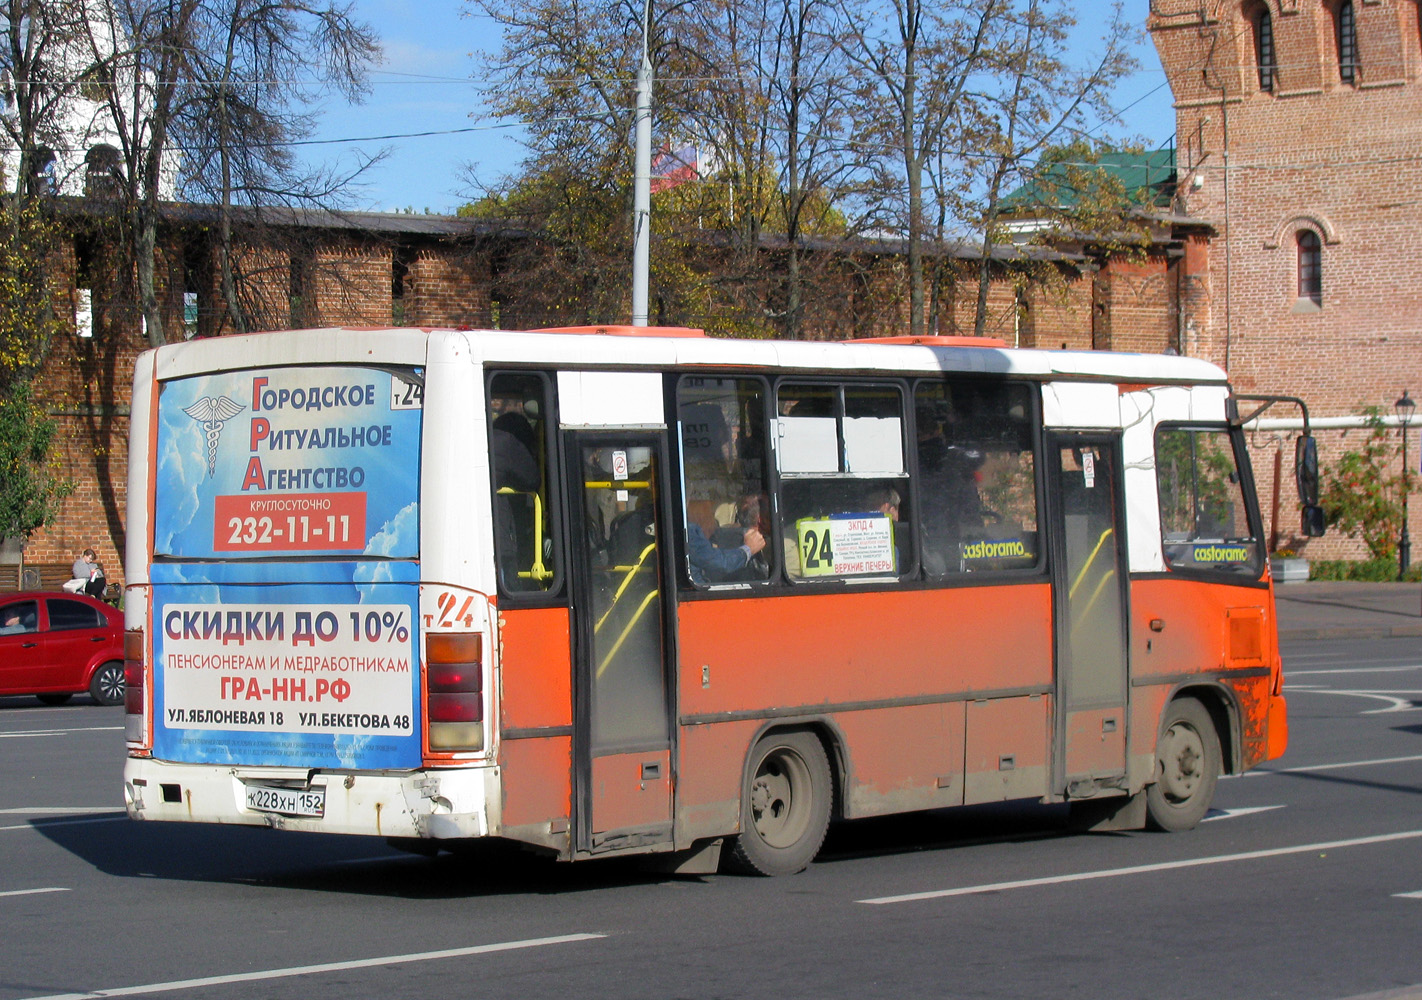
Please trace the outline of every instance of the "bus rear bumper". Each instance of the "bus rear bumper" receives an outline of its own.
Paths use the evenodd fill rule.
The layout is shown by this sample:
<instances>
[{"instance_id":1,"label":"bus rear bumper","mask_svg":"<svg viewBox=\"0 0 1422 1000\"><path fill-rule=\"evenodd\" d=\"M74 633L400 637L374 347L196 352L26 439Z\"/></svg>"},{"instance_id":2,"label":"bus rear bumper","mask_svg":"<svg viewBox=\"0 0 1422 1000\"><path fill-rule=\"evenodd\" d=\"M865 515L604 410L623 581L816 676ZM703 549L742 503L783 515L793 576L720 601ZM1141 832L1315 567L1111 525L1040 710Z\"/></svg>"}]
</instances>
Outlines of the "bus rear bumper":
<instances>
[{"instance_id":1,"label":"bus rear bumper","mask_svg":"<svg viewBox=\"0 0 1422 1000\"><path fill-rule=\"evenodd\" d=\"M135 820L212 823L263 826L287 830L393 837L451 839L487 836L492 826L487 803L499 801L498 770L492 765L433 771L393 772L310 772L293 768L193 765L130 757L124 769L125 810ZM250 807L248 788L322 792L319 816L294 815ZM301 808L312 808L308 797Z\"/></svg>"}]
</instances>

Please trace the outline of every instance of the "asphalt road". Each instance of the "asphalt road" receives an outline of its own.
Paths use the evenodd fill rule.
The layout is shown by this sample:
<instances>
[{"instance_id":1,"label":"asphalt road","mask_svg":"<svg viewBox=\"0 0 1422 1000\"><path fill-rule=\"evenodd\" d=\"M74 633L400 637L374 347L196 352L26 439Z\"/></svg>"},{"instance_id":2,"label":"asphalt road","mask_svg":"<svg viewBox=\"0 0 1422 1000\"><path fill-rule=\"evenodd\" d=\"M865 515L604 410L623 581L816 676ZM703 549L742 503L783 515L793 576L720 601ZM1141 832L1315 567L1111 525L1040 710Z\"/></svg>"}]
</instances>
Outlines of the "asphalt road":
<instances>
[{"instance_id":1,"label":"asphalt road","mask_svg":"<svg viewBox=\"0 0 1422 1000\"><path fill-rule=\"evenodd\" d=\"M378 840L228 828L131 823L121 813L122 711L86 704L44 709L32 699L0 698L0 998L163 995L185 998L458 996L486 998L867 997L1315 1000L1422 997L1422 642L1413 638L1286 643L1292 735L1289 753L1266 770L1221 782L1212 816L1189 834L1072 834L1059 807L1007 805L846 824L833 830L819 862L803 875L781 879L661 876L621 861L568 866L494 851L432 860L396 854Z\"/></svg>"}]
</instances>

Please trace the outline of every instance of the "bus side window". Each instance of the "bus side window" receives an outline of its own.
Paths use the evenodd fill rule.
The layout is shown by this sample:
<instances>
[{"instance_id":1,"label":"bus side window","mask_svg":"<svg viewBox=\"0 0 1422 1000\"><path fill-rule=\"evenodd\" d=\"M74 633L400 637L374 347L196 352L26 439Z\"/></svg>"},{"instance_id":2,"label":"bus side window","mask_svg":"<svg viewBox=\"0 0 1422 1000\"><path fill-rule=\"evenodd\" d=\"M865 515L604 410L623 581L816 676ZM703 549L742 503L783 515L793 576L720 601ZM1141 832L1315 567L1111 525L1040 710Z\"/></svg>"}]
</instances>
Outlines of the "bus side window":
<instances>
[{"instance_id":1,"label":"bus side window","mask_svg":"<svg viewBox=\"0 0 1422 1000\"><path fill-rule=\"evenodd\" d=\"M1252 529L1230 431L1223 427L1163 427L1156 430L1156 469L1165 564L1173 571L1224 571L1256 576L1262 571L1262 546Z\"/></svg>"},{"instance_id":2,"label":"bus side window","mask_svg":"<svg viewBox=\"0 0 1422 1000\"><path fill-rule=\"evenodd\" d=\"M915 552L904 445L905 428L903 391L894 384L783 383L777 389L777 424L781 522L786 573L793 582L811 582L850 577L906 576L913 571Z\"/></svg>"},{"instance_id":3,"label":"bus side window","mask_svg":"<svg viewBox=\"0 0 1422 1000\"><path fill-rule=\"evenodd\" d=\"M1025 384L924 380L914 386L914 409L920 495L923 507L920 517L925 575L939 579L963 572L1033 568L1038 558L1035 455L1033 449L1031 388Z\"/></svg>"},{"instance_id":4,"label":"bus side window","mask_svg":"<svg viewBox=\"0 0 1422 1000\"><path fill-rule=\"evenodd\" d=\"M554 536L555 519L549 508L550 469L547 420L550 389L547 379L535 372L495 372L488 381L490 461L493 482L494 546L500 590L505 593L543 592L553 587L558 551Z\"/></svg>"},{"instance_id":5,"label":"bus side window","mask_svg":"<svg viewBox=\"0 0 1422 1000\"><path fill-rule=\"evenodd\" d=\"M697 588L765 581L774 565L773 553L763 545L770 537L766 455L765 383L757 378L686 376L677 385L678 430L683 482L683 549L688 577Z\"/></svg>"}]
</instances>

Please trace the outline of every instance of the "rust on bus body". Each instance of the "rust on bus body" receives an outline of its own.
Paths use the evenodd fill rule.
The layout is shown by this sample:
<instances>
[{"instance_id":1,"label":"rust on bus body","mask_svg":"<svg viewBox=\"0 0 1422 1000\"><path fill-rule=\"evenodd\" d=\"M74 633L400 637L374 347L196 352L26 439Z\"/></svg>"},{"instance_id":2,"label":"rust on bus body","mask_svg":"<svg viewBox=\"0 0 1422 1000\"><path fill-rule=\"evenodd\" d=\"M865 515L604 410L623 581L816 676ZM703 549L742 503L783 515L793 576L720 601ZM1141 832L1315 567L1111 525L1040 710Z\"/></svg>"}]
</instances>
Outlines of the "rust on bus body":
<instances>
[{"instance_id":1,"label":"rust on bus body","mask_svg":"<svg viewBox=\"0 0 1422 1000\"><path fill-rule=\"evenodd\" d=\"M670 750L666 749L596 756L591 759L592 832L595 842L598 834L614 829L654 826L665 821L670 812L671 790Z\"/></svg>"},{"instance_id":2,"label":"rust on bus body","mask_svg":"<svg viewBox=\"0 0 1422 1000\"><path fill-rule=\"evenodd\" d=\"M1216 705L1235 721L1235 732L1220 733L1228 764L1232 754L1241 770L1283 754L1287 738L1286 714L1281 693L1281 668L1274 625L1274 600L1268 587L1227 585L1168 577L1132 580L1131 591L1131 641L1133 718L1141 722L1159 719L1167 691L1189 685L1192 674L1227 688L1231 698ZM1132 742L1133 755L1148 741L1153 745L1156 733L1135 727ZM1159 689L1150 688L1152 679L1163 686Z\"/></svg>"}]
</instances>

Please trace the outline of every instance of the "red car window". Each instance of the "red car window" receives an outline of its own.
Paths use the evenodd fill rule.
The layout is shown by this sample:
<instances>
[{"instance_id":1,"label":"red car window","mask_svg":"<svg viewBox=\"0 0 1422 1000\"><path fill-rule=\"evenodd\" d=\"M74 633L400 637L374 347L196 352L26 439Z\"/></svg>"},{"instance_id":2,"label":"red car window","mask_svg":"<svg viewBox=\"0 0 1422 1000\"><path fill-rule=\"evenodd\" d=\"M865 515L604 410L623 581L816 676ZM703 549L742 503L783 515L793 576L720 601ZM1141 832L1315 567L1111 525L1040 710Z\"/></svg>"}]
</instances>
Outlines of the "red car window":
<instances>
[{"instance_id":1,"label":"red car window","mask_svg":"<svg viewBox=\"0 0 1422 1000\"><path fill-rule=\"evenodd\" d=\"M47 600L51 631L58 630L103 627L106 623L101 612L92 606L83 602L59 598Z\"/></svg>"}]
</instances>

